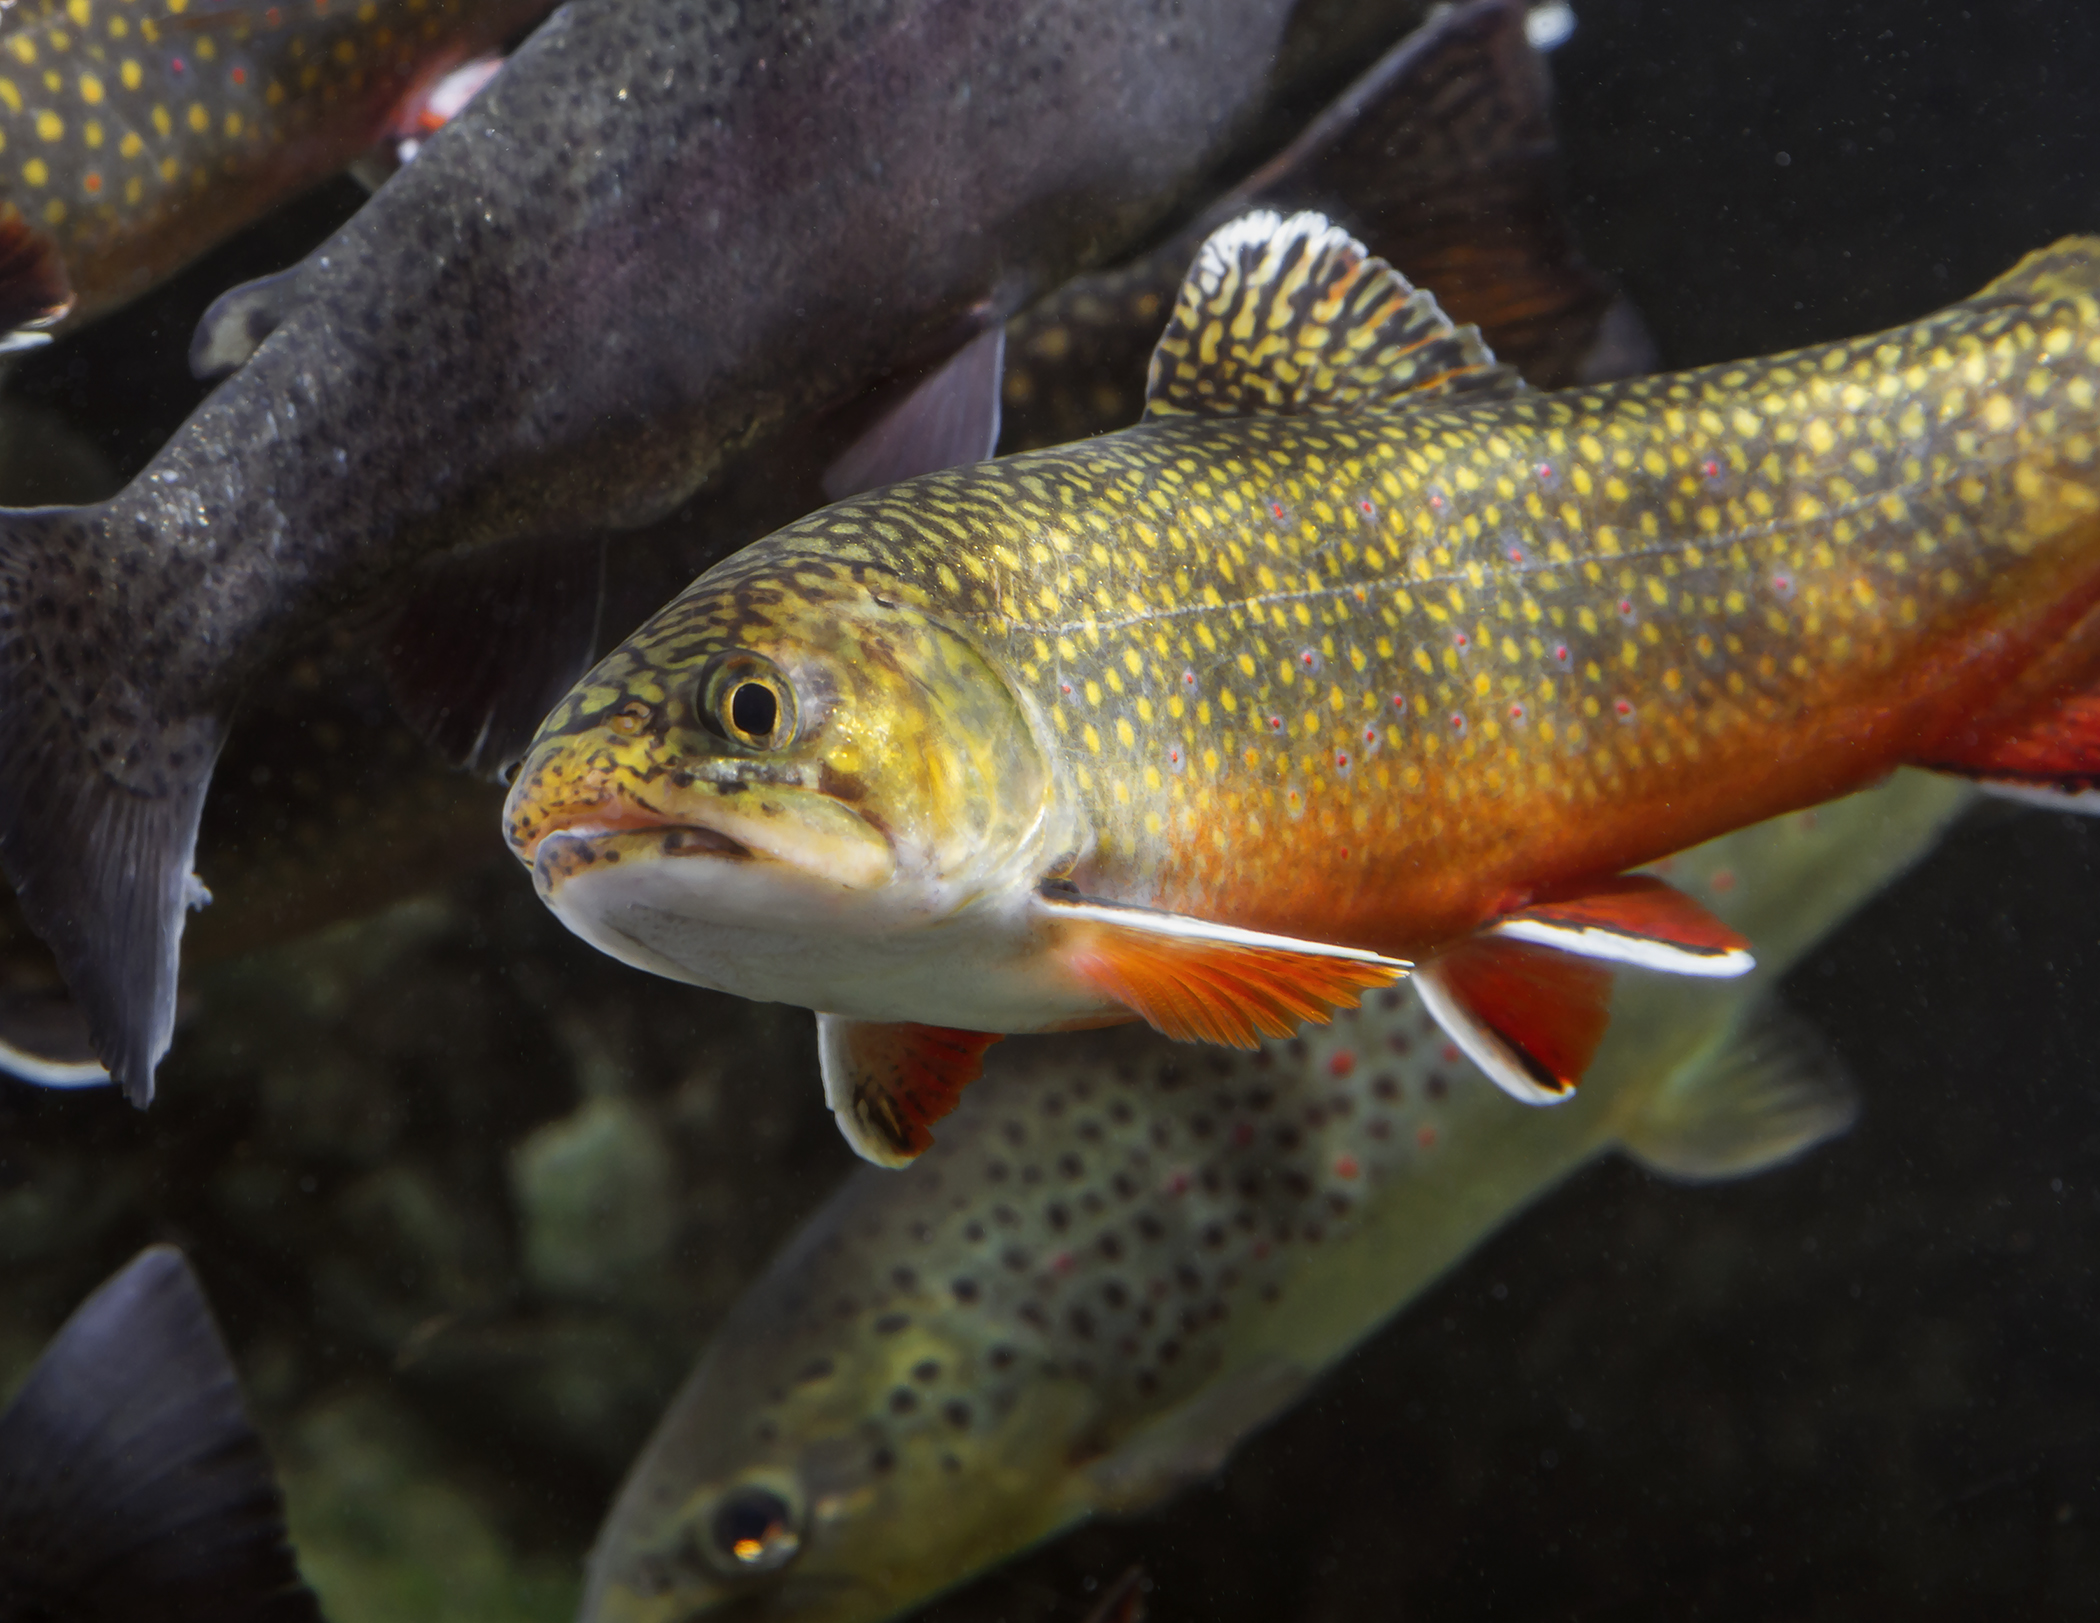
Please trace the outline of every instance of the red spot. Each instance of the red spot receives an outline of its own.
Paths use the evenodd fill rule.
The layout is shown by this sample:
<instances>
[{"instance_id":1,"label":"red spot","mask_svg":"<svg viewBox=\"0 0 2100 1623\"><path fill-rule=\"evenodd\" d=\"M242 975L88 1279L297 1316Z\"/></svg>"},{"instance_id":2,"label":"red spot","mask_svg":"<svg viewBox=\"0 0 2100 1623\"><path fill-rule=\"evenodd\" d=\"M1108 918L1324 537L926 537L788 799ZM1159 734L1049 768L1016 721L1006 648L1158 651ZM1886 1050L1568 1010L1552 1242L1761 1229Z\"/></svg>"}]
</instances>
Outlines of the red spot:
<instances>
[{"instance_id":1,"label":"red spot","mask_svg":"<svg viewBox=\"0 0 2100 1623\"><path fill-rule=\"evenodd\" d=\"M1432 494L1429 499L1430 506L1434 509L1439 509L1444 505L1443 498L1439 495Z\"/></svg>"},{"instance_id":2,"label":"red spot","mask_svg":"<svg viewBox=\"0 0 2100 1623\"><path fill-rule=\"evenodd\" d=\"M1377 735L1375 726L1367 726L1364 731L1363 738L1367 745L1375 743Z\"/></svg>"},{"instance_id":3,"label":"red spot","mask_svg":"<svg viewBox=\"0 0 2100 1623\"><path fill-rule=\"evenodd\" d=\"M1469 646L1469 640L1468 635L1462 632L1454 633L1454 640L1457 647L1462 648Z\"/></svg>"},{"instance_id":4,"label":"red spot","mask_svg":"<svg viewBox=\"0 0 2100 1623\"><path fill-rule=\"evenodd\" d=\"M1728 894L1737 886L1737 877L1731 870L1723 869L1715 872L1709 881L1711 889L1718 894Z\"/></svg>"},{"instance_id":5,"label":"red spot","mask_svg":"<svg viewBox=\"0 0 2100 1623\"><path fill-rule=\"evenodd\" d=\"M1353 1049L1339 1049L1328 1060L1328 1069L1331 1075L1337 1078L1345 1078L1352 1074L1356 1066L1356 1055Z\"/></svg>"},{"instance_id":6,"label":"red spot","mask_svg":"<svg viewBox=\"0 0 2100 1623\"><path fill-rule=\"evenodd\" d=\"M1051 1260L1049 1266L1051 1273L1062 1276L1068 1274L1073 1270L1074 1260L1070 1252L1059 1252Z\"/></svg>"},{"instance_id":7,"label":"red spot","mask_svg":"<svg viewBox=\"0 0 2100 1623\"><path fill-rule=\"evenodd\" d=\"M1717 478L1721 472L1718 462L1713 460L1708 460L1703 465L1702 472L1709 478Z\"/></svg>"},{"instance_id":8,"label":"red spot","mask_svg":"<svg viewBox=\"0 0 2100 1623\"><path fill-rule=\"evenodd\" d=\"M1315 664L1316 660L1316 656L1313 652L1308 650L1301 653L1301 660L1304 665L1309 668Z\"/></svg>"},{"instance_id":9,"label":"red spot","mask_svg":"<svg viewBox=\"0 0 2100 1623\"><path fill-rule=\"evenodd\" d=\"M83 182L84 189L92 194L99 193L102 188L102 179L98 172L91 171L85 175Z\"/></svg>"},{"instance_id":10,"label":"red spot","mask_svg":"<svg viewBox=\"0 0 2100 1623\"><path fill-rule=\"evenodd\" d=\"M1615 712L1622 717L1631 716L1633 708L1630 702L1622 698L1615 701Z\"/></svg>"},{"instance_id":11,"label":"red spot","mask_svg":"<svg viewBox=\"0 0 2100 1623\"><path fill-rule=\"evenodd\" d=\"M1445 1063L1455 1064L1461 1059L1461 1052L1455 1043L1447 1042L1442 1047L1440 1053Z\"/></svg>"},{"instance_id":12,"label":"red spot","mask_svg":"<svg viewBox=\"0 0 2100 1623\"><path fill-rule=\"evenodd\" d=\"M1542 463L1536 467L1536 476L1542 480L1550 479L1553 475L1553 470L1550 464Z\"/></svg>"},{"instance_id":13,"label":"red spot","mask_svg":"<svg viewBox=\"0 0 2100 1623\"><path fill-rule=\"evenodd\" d=\"M1462 733L1466 726L1465 718L1459 714L1453 714L1450 718L1450 723L1454 730Z\"/></svg>"},{"instance_id":14,"label":"red spot","mask_svg":"<svg viewBox=\"0 0 2100 1623\"><path fill-rule=\"evenodd\" d=\"M1570 663L1571 657L1570 650L1565 644L1555 646L1554 655L1555 660L1562 664Z\"/></svg>"},{"instance_id":15,"label":"red spot","mask_svg":"<svg viewBox=\"0 0 2100 1623\"><path fill-rule=\"evenodd\" d=\"M1186 1194L1191 1184L1190 1176L1186 1170L1177 1169L1169 1174L1165 1182L1166 1192L1176 1196Z\"/></svg>"},{"instance_id":16,"label":"red spot","mask_svg":"<svg viewBox=\"0 0 2100 1623\"><path fill-rule=\"evenodd\" d=\"M266 9L264 15L266 26L273 28L281 26L282 16L280 8L273 6Z\"/></svg>"},{"instance_id":17,"label":"red spot","mask_svg":"<svg viewBox=\"0 0 2100 1623\"><path fill-rule=\"evenodd\" d=\"M1269 718L1269 724L1272 730L1281 730L1283 724L1282 717L1273 715Z\"/></svg>"},{"instance_id":18,"label":"red spot","mask_svg":"<svg viewBox=\"0 0 2100 1623\"><path fill-rule=\"evenodd\" d=\"M1406 706L1406 701L1404 695L1395 695L1392 700L1393 706L1397 709L1404 710Z\"/></svg>"},{"instance_id":19,"label":"red spot","mask_svg":"<svg viewBox=\"0 0 2100 1623\"><path fill-rule=\"evenodd\" d=\"M1424 1151L1433 1148L1437 1141L1437 1131L1433 1126L1424 1125L1417 1132L1417 1143Z\"/></svg>"},{"instance_id":20,"label":"red spot","mask_svg":"<svg viewBox=\"0 0 2100 1623\"><path fill-rule=\"evenodd\" d=\"M1358 1177L1360 1171L1359 1164L1353 1156L1345 1154L1337 1157L1334 1163L1334 1171L1341 1179L1352 1180Z\"/></svg>"},{"instance_id":21,"label":"red spot","mask_svg":"<svg viewBox=\"0 0 2100 1623\"><path fill-rule=\"evenodd\" d=\"M1629 600L1621 599L1617 606L1617 612L1623 617L1630 617L1633 613L1633 606Z\"/></svg>"},{"instance_id":22,"label":"red spot","mask_svg":"<svg viewBox=\"0 0 2100 1623\"><path fill-rule=\"evenodd\" d=\"M1522 549L1513 546L1508 549L1508 559L1514 563L1521 563L1523 559Z\"/></svg>"},{"instance_id":23,"label":"red spot","mask_svg":"<svg viewBox=\"0 0 2100 1623\"><path fill-rule=\"evenodd\" d=\"M1232 1135L1233 1141L1236 1146L1244 1147L1253 1143L1256 1135L1253 1125L1242 1121L1234 1126Z\"/></svg>"},{"instance_id":24,"label":"red spot","mask_svg":"<svg viewBox=\"0 0 2100 1623\"><path fill-rule=\"evenodd\" d=\"M1782 574L1773 576L1773 584L1776 590L1782 594L1789 594L1792 590L1792 583L1789 576Z\"/></svg>"},{"instance_id":25,"label":"red spot","mask_svg":"<svg viewBox=\"0 0 2100 1623\"><path fill-rule=\"evenodd\" d=\"M231 71L231 81L237 87L245 85L247 78L245 67L236 65Z\"/></svg>"},{"instance_id":26,"label":"red spot","mask_svg":"<svg viewBox=\"0 0 2100 1623\"><path fill-rule=\"evenodd\" d=\"M1284 510L1281 504L1272 504L1272 510L1274 517L1280 520L1284 517Z\"/></svg>"},{"instance_id":27,"label":"red spot","mask_svg":"<svg viewBox=\"0 0 2100 1623\"><path fill-rule=\"evenodd\" d=\"M1171 764L1178 766L1181 764L1181 754L1178 748L1169 748L1168 757Z\"/></svg>"},{"instance_id":28,"label":"red spot","mask_svg":"<svg viewBox=\"0 0 2100 1623\"><path fill-rule=\"evenodd\" d=\"M1519 703L1513 703L1510 707L1509 714L1511 719L1521 721L1525 715L1524 707Z\"/></svg>"},{"instance_id":29,"label":"red spot","mask_svg":"<svg viewBox=\"0 0 2100 1623\"><path fill-rule=\"evenodd\" d=\"M182 74L186 69L185 61L180 57L171 58L170 71L175 74Z\"/></svg>"},{"instance_id":30,"label":"red spot","mask_svg":"<svg viewBox=\"0 0 2100 1623\"><path fill-rule=\"evenodd\" d=\"M1195 673L1191 670L1186 670L1183 674L1183 680L1185 685L1194 686L1197 680Z\"/></svg>"},{"instance_id":31,"label":"red spot","mask_svg":"<svg viewBox=\"0 0 2100 1623\"><path fill-rule=\"evenodd\" d=\"M1073 690L1071 684L1060 682L1060 688L1061 692L1066 695L1070 695Z\"/></svg>"},{"instance_id":32,"label":"red spot","mask_svg":"<svg viewBox=\"0 0 2100 1623\"><path fill-rule=\"evenodd\" d=\"M1362 511L1366 513L1370 513L1374 511L1372 502L1366 500L1361 503Z\"/></svg>"},{"instance_id":33,"label":"red spot","mask_svg":"<svg viewBox=\"0 0 2100 1623\"><path fill-rule=\"evenodd\" d=\"M1350 764L1350 755L1345 751L1338 751L1336 755L1336 764L1338 768L1346 770Z\"/></svg>"}]
</instances>

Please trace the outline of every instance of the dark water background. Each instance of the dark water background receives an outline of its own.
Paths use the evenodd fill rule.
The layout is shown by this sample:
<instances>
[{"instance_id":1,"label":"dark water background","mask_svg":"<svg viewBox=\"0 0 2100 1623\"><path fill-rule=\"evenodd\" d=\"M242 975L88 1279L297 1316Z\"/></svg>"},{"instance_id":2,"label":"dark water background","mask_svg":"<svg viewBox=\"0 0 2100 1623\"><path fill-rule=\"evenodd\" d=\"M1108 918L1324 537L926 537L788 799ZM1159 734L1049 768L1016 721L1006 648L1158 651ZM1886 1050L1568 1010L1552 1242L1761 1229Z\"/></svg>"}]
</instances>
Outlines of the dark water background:
<instances>
[{"instance_id":1,"label":"dark water background","mask_svg":"<svg viewBox=\"0 0 2100 1623\"><path fill-rule=\"evenodd\" d=\"M1143 1560L1159 1620L1191 1619L2031 1617L2100 1612L2100 822L1987 809L1796 973L1786 995L1846 1056L1866 1102L1853 1134L1791 1169L1718 1189L1671 1188L1618 1161L1594 1167L1510 1226L1201 1490L1137 1523L1089 1528L937 1604L943 1623L1077 1617L1089 1584ZM103 1099L0 1090L0 1348L16 1366L77 1296L151 1237L192 1246L297 1495L310 1492L310 1545L435 1568L426 1616L554 1616L618 1474L708 1324L848 1161L816 1099L800 1017L763 1014L628 973L566 936L500 862L387 925L215 974L146 1119ZM1963 294L2062 233L2100 229L2100 15L2077 0L1952 4L1588 0L1555 64L1573 207L1588 251L1639 301L1672 367L1774 350L1896 324ZM344 182L185 277L174 289L23 368L14 388L59 406L126 467L144 458L195 396L180 359L195 314L227 283L290 259L358 200ZM665 1210L636 1206L630 1268L584 1284L512 1195L513 1147L591 1094L630 1098L673 1148ZM381 1510L413 1506L427 1542L404 1547Z\"/></svg>"}]
</instances>

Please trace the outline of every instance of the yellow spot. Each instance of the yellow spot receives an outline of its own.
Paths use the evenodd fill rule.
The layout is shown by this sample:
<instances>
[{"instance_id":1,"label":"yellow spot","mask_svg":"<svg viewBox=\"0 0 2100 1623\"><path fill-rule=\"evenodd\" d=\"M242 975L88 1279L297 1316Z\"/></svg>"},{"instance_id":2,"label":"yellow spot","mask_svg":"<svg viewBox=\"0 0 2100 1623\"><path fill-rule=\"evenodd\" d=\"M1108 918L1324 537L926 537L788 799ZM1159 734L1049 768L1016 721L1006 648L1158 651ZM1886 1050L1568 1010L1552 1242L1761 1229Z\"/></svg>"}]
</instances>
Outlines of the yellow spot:
<instances>
[{"instance_id":1,"label":"yellow spot","mask_svg":"<svg viewBox=\"0 0 2100 1623\"><path fill-rule=\"evenodd\" d=\"M127 131L120 141L119 152L124 158L136 158L143 150L143 139L134 131Z\"/></svg>"},{"instance_id":2,"label":"yellow spot","mask_svg":"<svg viewBox=\"0 0 2100 1623\"><path fill-rule=\"evenodd\" d=\"M158 135L165 138L172 134L172 122L169 112L164 105L156 104L151 111L151 120Z\"/></svg>"},{"instance_id":3,"label":"yellow spot","mask_svg":"<svg viewBox=\"0 0 2100 1623\"><path fill-rule=\"evenodd\" d=\"M200 102L192 102L187 113L187 123L192 131L201 133L209 128L210 118L208 109Z\"/></svg>"},{"instance_id":4,"label":"yellow spot","mask_svg":"<svg viewBox=\"0 0 2100 1623\"><path fill-rule=\"evenodd\" d=\"M98 149L102 146L104 138L103 127L98 120L89 119L83 126L83 137L86 145L91 149Z\"/></svg>"},{"instance_id":5,"label":"yellow spot","mask_svg":"<svg viewBox=\"0 0 2100 1623\"><path fill-rule=\"evenodd\" d=\"M100 104L104 98L104 88L100 79L92 73L84 73L78 79L78 89L82 100L89 105Z\"/></svg>"},{"instance_id":6,"label":"yellow spot","mask_svg":"<svg viewBox=\"0 0 2100 1623\"><path fill-rule=\"evenodd\" d=\"M171 155L162 159L159 166L160 177L167 182L172 182L178 178L181 172L181 164L179 159Z\"/></svg>"},{"instance_id":7,"label":"yellow spot","mask_svg":"<svg viewBox=\"0 0 2100 1623\"><path fill-rule=\"evenodd\" d=\"M37 59L35 47L32 41L24 37L18 36L8 41L9 48L18 60L25 64L33 64Z\"/></svg>"},{"instance_id":8,"label":"yellow spot","mask_svg":"<svg viewBox=\"0 0 2100 1623\"><path fill-rule=\"evenodd\" d=\"M1835 444L1835 435L1827 421L1821 418L1811 418L1802 431L1811 449L1819 455L1829 452Z\"/></svg>"},{"instance_id":9,"label":"yellow spot","mask_svg":"<svg viewBox=\"0 0 2100 1623\"><path fill-rule=\"evenodd\" d=\"M0 78L0 100L9 112L20 113L22 109L22 101L18 89L10 79Z\"/></svg>"},{"instance_id":10,"label":"yellow spot","mask_svg":"<svg viewBox=\"0 0 2100 1623\"><path fill-rule=\"evenodd\" d=\"M47 202L44 211L44 216L47 222L53 225L61 224L65 219L67 211L63 201L55 198Z\"/></svg>"},{"instance_id":11,"label":"yellow spot","mask_svg":"<svg viewBox=\"0 0 2100 1623\"><path fill-rule=\"evenodd\" d=\"M84 28L88 25L91 15L91 7L90 0L67 0L66 9L67 15L77 27Z\"/></svg>"},{"instance_id":12,"label":"yellow spot","mask_svg":"<svg viewBox=\"0 0 2100 1623\"><path fill-rule=\"evenodd\" d=\"M2015 416L2015 411L2010 398L2002 394L1992 394L1981 403L1980 414L1986 428L1994 432L2003 432L2011 427Z\"/></svg>"},{"instance_id":13,"label":"yellow spot","mask_svg":"<svg viewBox=\"0 0 2100 1623\"><path fill-rule=\"evenodd\" d=\"M120 66L120 77L125 89L136 91L142 82L142 70L138 60L126 59Z\"/></svg>"},{"instance_id":14,"label":"yellow spot","mask_svg":"<svg viewBox=\"0 0 2100 1623\"><path fill-rule=\"evenodd\" d=\"M129 24L123 16L117 15L110 18L108 28L110 37L120 39L127 36L129 29Z\"/></svg>"},{"instance_id":15,"label":"yellow spot","mask_svg":"<svg viewBox=\"0 0 2100 1623\"><path fill-rule=\"evenodd\" d=\"M25 181L32 186L44 186L49 178L49 169L41 158L32 158L23 165L22 173Z\"/></svg>"},{"instance_id":16,"label":"yellow spot","mask_svg":"<svg viewBox=\"0 0 2100 1623\"><path fill-rule=\"evenodd\" d=\"M38 137L47 142L58 142L64 135L64 123L55 112L45 110L36 115L35 126Z\"/></svg>"}]
</instances>

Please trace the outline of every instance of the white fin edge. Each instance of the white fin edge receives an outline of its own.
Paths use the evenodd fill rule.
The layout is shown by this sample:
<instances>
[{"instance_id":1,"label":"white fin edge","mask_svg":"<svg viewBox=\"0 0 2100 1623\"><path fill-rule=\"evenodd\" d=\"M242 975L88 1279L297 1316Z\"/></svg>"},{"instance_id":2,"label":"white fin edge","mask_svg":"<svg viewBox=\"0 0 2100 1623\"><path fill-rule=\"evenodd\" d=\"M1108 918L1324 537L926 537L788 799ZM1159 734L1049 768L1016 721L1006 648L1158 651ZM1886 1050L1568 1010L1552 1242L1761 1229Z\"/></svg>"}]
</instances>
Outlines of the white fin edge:
<instances>
[{"instance_id":1,"label":"white fin edge","mask_svg":"<svg viewBox=\"0 0 2100 1623\"><path fill-rule=\"evenodd\" d=\"M845 1140L861 1159L891 1171L910 1166L913 1158L898 1155L867 1129L856 1109L850 1033L860 1022L847 1017L820 1012L816 1013L820 1070L824 1097Z\"/></svg>"},{"instance_id":2,"label":"white fin edge","mask_svg":"<svg viewBox=\"0 0 2100 1623\"><path fill-rule=\"evenodd\" d=\"M1051 912L1047 915L1060 921L1104 923L1119 928L1142 930L1166 938L1213 942L1284 951L1310 956L1359 962L1406 973L1414 969L1413 963L1367 950L1242 929L1189 916L1134 906L1086 900L1065 901L1038 891L1038 901Z\"/></svg>"},{"instance_id":3,"label":"white fin edge","mask_svg":"<svg viewBox=\"0 0 2100 1623\"><path fill-rule=\"evenodd\" d=\"M1735 978L1755 968L1755 957L1744 948L1702 952L1654 939L1591 926L1572 928L1533 918L1516 917L1494 924L1485 932L1560 950L1569 954L1677 975L1711 978Z\"/></svg>"},{"instance_id":4,"label":"white fin edge","mask_svg":"<svg viewBox=\"0 0 2100 1623\"><path fill-rule=\"evenodd\" d=\"M55 1061L35 1055L4 1041L0 1041L0 1071L30 1085L59 1089L73 1089L108 1085L111 1079L107 1070L95 1061Z\"/></svg>"},{"instance_id":5,"label":"white fin edge","mask_svg":"<svg viewBox=\"0 0 2100 1623\"><path fill-rule=\"evenodd\" d=\"M1575 1089L1557 1092L1539 1086L1508 1044L1475 1017L1470 1009L1449 989L1435 961L1415 971L1411 981L1427 1010L1456 1046L1498 1087L1522 1104L1537 1106L1557 1105L1574 1097Z\"/></svg>"},{"instance_id":6,"label":"white fin edge","mask_svg":"<svg viewBox=\"0 0 2100 1623\"><path fill-rule=\"evenodd\" d=\"M2039 785L2008 781L1981 780L1976 785L1981 791L1994 797L2041 809L2087 816L2100 816L2100 789L2062 790Z\"/></svg>"}]
</instances>

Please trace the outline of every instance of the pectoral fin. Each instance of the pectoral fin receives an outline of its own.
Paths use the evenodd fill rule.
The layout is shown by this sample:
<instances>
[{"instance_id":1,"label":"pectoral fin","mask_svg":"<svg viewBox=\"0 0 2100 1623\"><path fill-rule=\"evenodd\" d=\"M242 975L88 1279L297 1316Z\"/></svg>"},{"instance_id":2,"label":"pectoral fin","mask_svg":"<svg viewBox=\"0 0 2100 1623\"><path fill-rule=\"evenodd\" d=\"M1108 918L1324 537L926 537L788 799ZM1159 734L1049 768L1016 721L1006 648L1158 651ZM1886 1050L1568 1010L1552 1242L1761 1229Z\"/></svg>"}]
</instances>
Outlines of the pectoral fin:
<instances>
[{"instance_id":1,"label":"pectoral fin","mask_svg":"<svg viewBox=\"0 0 2100 1623\"><path fill-rule=\"evenodd\" d=\"M851 1147L866 1160L891 1169L906 1166L934 1142L930 1126L953 1110L963 1089L981 1075L984 1054L999 1035L910 1023L872 1022L819 1013L819 1052L825 1097Z\"/></svg>"},{"instance_id":2,"label":"pectoral fin","mask_svg":"<svg viewBox=\"0 0 2100 1623\"><path fill-rule=\"evenodd\" d=\"M1526 1104L1551 1104L1572 1096L1608 1026L1612 972L1595 960L1487 932L1460 940L1416 971L1415 984L1427 1008L1460 1049L1505 1091Z\"/></svg>"},{"instance_id":3,"label":"pectoral fin","mask_svg":"<svg viewBox=\"0 0 2100 1623\"><path fill-rule=\"evenodd\" d=\"M1388 985L1407 974L1410 964L1368 951L1237 929L1190 917L1045 893L1041 903L1062 932L1061 961L1075 977L1172 1038L1253 1049L1263 1037L1286 1037L1307 1021L1324 1022L1338 1009L1356 1007L1364 990Z\"/></svg>"},{"instance_id":4,"label":"pectoral fin","mask_svg":"<svg viewBox=\"0 0 2100 1623\"><path fill-rule=\"evenodd\" d=\"M2093 806L2089 793L2100 788L2100 693L2078 692L2054 702L2012 731L1992 738L1974 738L1955 742L1926 762L1929 767L1981 780L1986 788L2018 798L2090 812Z\"/></svg>"},{"instance_id":5,"label":"pectoral fin","mask_svg":"<svg viewBox=\"0 0 2100 1623\"><path fill-rule=\"evenodd\" d=\"M1724 978L1740 975L1755 967L1748 941L1684 893L1649 875L1626 875L1604 881L1558 899L1535 903L1490 925L1490 934L1550 947L1574 955L1637 966L1666 973Z\"/></svg>"},{"instance_id":6,"label":"pectoral fin","mask_svg":"<svg viewBox=\"0 0 2100 1623\"><path fill-rule=\"evenodd\" d=\"M74 297L58 246L51 237L30 224L16 205L0 203L0 353L49 343L50 335L42 330L64 318L74 306Z\"/></svg>"},{"instance_id":7,"label":"pectoral fin","mask_svg":"<svg viewBox=\"0 0 2100 1623\"><path fill-rule=\"evenodd\" d=\"M821 482L827 496L835 500L925 474L983 461L993 456L1000 430L1005 327L993 326L974 338L880 419L826 469Z\"/></svg>"}]
</instances>

